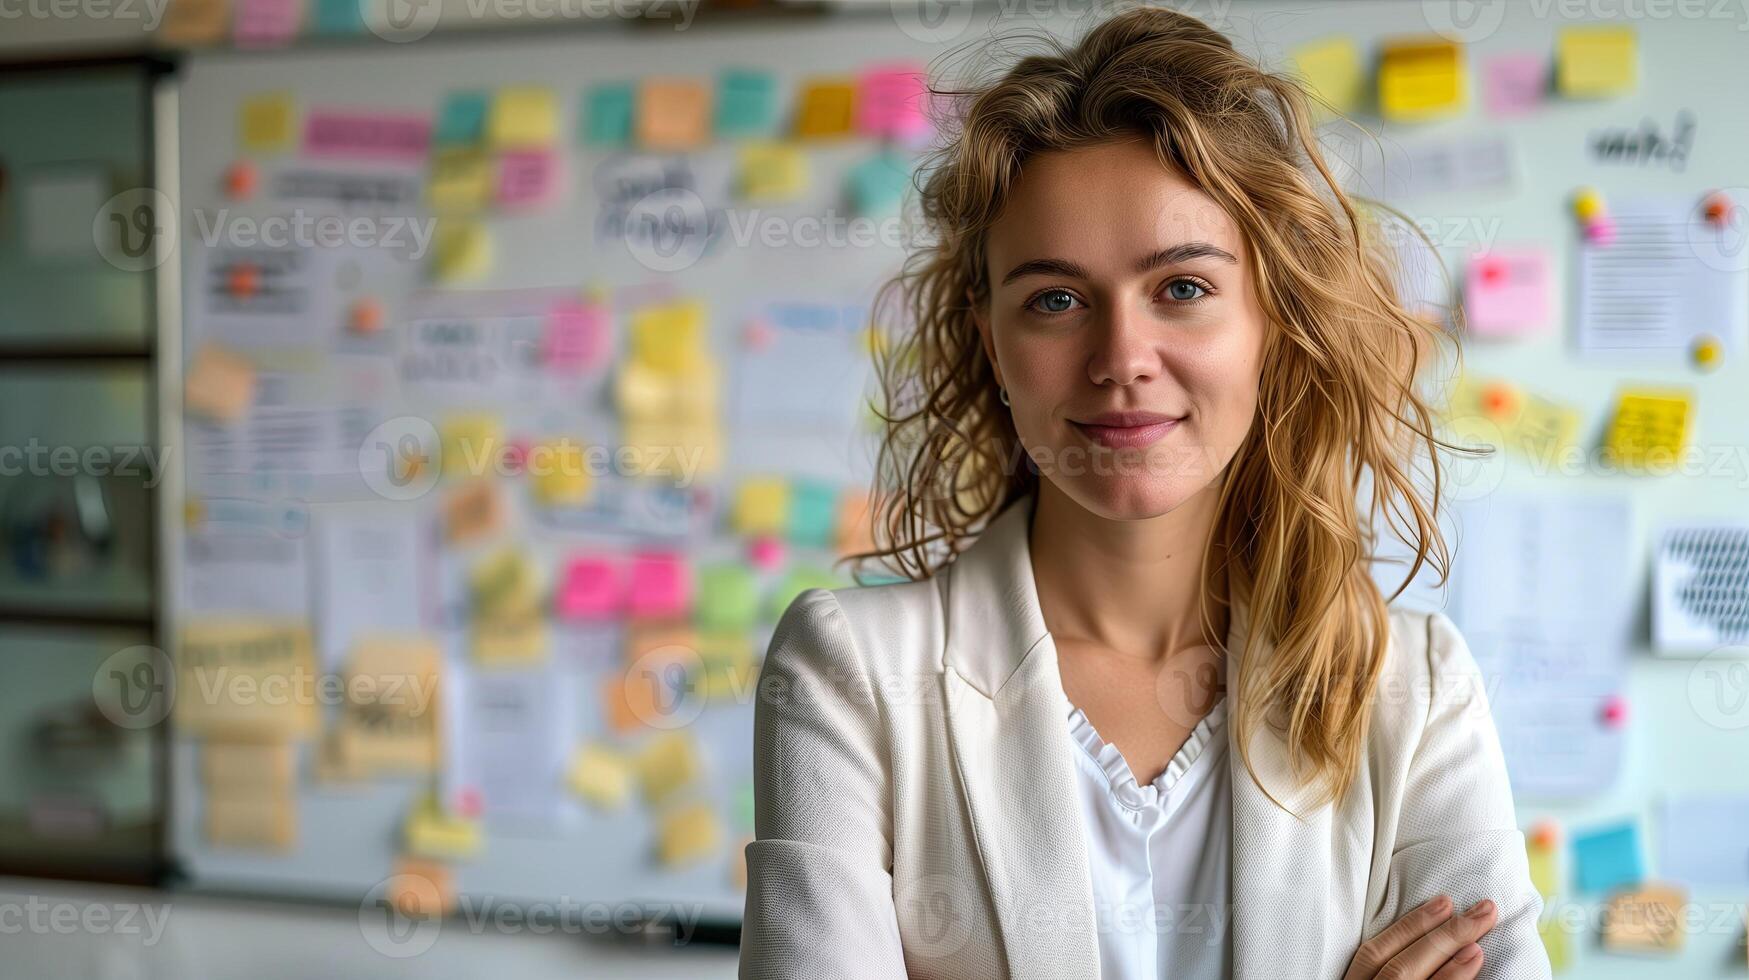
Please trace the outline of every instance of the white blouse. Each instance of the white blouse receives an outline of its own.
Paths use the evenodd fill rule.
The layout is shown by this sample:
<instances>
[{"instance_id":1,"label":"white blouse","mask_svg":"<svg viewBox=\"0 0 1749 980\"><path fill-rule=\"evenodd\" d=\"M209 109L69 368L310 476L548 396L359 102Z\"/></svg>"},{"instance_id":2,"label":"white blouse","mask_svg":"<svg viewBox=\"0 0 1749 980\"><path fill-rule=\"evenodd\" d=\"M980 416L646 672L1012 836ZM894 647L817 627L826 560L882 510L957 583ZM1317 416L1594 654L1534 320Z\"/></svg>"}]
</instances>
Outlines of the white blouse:
<instances>
[{"instance_id":1,"label":"white blouse","mask_svg":"<svg viewBox=\"0 0 1749 980\"><path fill-rule=\"evenodd\" d=\"M1226 730L1227 701L1224 697L1199 723L1159 777L1147 786L1139 785L1117 747L1105 743L1080 709L1072 707L1068 718L1078 773L1078 790L1091 871L1101 973L1104 980L1154 980L1158 978L1223 978L1231 976L1230 901L1231 799Z\"/></svg>"}]
</instances>

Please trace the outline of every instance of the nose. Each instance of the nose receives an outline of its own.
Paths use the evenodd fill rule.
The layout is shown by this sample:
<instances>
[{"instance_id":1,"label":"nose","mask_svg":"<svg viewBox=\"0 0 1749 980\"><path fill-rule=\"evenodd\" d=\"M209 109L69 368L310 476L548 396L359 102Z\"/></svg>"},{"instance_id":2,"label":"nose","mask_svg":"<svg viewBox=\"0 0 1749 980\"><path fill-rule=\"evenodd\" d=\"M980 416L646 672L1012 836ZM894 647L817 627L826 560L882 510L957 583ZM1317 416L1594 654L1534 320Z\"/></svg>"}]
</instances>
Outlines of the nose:
<instances>
[{"instance_id":1,"label":"nose","mask_svg":"<svg viewBox=\"0 0 1749 980\"><path fill-rule=\"evenodd\" d=\"M1094 349L1089 353L1087 366L1090 379L1097 385L1126 386L1152 378L1159 368L1159 357L1155 345L1157 341L1147 315L1124 304L1114 304L1096 326Z\"/></svg>"}]
</instances>

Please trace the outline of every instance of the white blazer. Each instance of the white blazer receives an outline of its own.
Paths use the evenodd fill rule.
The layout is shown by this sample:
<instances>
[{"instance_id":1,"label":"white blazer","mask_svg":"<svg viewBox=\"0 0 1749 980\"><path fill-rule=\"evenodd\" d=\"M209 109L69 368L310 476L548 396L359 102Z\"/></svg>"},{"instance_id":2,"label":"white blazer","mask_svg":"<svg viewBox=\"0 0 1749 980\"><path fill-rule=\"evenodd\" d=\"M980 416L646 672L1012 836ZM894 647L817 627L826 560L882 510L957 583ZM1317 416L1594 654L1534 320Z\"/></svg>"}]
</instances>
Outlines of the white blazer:
<instances>
[{"instance_id":1,"label":"white blazer","mask_svg":"<svg viewBox=\"0 0 1749 980\"><path fill-rule=\"evenodd\" d=\"M1055 648L1040 611L1028 553L1030 506L1024 500L1001 514L955 562L928 581L802 594L777 627L760 678L755 728L756 839L746 849L748 879L740 969L746 978L1094 978L1099 970L1091 886ZM1312 792L1292 779L1285 742L1268 731L1252 737L1252 760L1265 786L1304 819L1279 808L1254 782L1233 747L1232 909L1213 912L1229 916L1235 977L1244 980L1339 978L1360 943L1436 893L1450 894L1459 910L1485 897L1499 904L1498 924L1482 941L1486 978L1547 978L1551 970L1535 926L1542 904L1533 886L1480 673L1456 627L1443 614L1392 613L1392 636L1362 763L1351 790L1337 803L1311 807ZM1244 604L1233 602L1229 671L1268 654L1261 643L1248 650Z\"/></svg>"}]
</instances>

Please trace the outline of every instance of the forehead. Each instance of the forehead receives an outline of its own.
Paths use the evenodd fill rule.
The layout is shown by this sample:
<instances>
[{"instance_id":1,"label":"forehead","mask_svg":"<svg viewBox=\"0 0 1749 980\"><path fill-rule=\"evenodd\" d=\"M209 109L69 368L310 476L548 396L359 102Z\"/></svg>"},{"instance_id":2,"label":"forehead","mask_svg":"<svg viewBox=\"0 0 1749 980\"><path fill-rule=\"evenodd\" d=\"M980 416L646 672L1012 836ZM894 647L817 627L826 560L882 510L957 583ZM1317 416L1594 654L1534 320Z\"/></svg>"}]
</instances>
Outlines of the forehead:
<instances>
[{"instance_id":1,"label":"forehead","mask_svg":"<svg viewBox=\"0 0 1749 980\"><path fill-rule=\"evenodd\" d=\"M1137 256L1182 242L1202 241L1221 247L1238 257L1244 254L1239 227L1212 197L1160 161L1150 143L1134 140L1036 154L1026 161L989 235L987 250L993 265L1047 257L1072 258L1097 265L1099 256L1109 256L1127 265Z\"/></svg>"}]
</instances>

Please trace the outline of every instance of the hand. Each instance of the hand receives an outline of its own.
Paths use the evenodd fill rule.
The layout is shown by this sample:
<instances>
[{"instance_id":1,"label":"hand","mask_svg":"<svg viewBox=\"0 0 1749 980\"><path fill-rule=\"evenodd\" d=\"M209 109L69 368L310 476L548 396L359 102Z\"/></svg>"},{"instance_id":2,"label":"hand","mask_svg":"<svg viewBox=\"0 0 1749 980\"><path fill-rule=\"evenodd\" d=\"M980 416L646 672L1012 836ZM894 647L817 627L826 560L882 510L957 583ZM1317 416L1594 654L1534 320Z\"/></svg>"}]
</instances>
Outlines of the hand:
<instances>
[{"instance_id":1,"label":"hand","mask_svg":"<svg viewBox=\"0 0 1749 980\"><path fill-rule=\"evenodd\" d=\"M1454 915L1451 900L1442 894L1411 911L1357 949L1343 980L1469 980L1477 976L1484 960L1477 942L1496 922L1497 908L1491 900L1480 901L1460 915Z\"/></svg>"}]
</instances>

